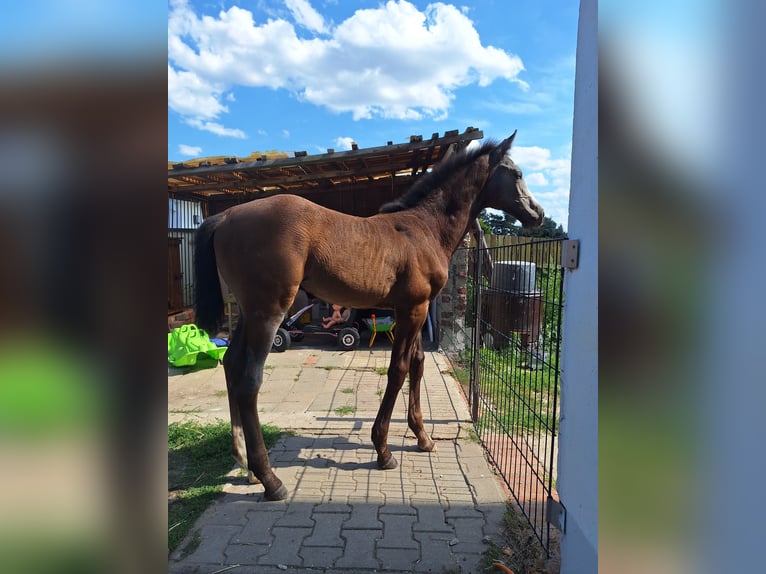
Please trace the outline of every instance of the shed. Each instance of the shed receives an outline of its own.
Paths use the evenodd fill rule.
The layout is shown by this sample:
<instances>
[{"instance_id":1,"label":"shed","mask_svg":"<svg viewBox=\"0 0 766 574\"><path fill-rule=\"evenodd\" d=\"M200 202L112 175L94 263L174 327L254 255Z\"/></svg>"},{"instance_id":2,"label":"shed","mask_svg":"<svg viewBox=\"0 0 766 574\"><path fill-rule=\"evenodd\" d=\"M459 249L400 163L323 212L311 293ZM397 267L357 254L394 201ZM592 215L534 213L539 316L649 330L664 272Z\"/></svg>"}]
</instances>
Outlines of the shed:
<instances>
[{"instance_id":1,"label":"shed","mask_svg":"<svg viewBox=\"0 0 766 574\"><path fill-rule=\"evenodd\" d=\"M245 158L219 156L168 164L169 232L169 285L169 314L191 305L193 296L192 252L194 231L203 218L220 212L234 205L284 193L298 195L331 209L358 216L369 216L377 213L381 205L399 197L420 177L440 161L451 146L458 150L483 137L483 131L469 126L462 134L457 130L446 131L442 136L435 132L428 138L412 134L407 141L360 149L354 143L351 150L339 151L329 149L323 154L311 155L304 151L255 153Z\"/></svg>"}]
</instances>

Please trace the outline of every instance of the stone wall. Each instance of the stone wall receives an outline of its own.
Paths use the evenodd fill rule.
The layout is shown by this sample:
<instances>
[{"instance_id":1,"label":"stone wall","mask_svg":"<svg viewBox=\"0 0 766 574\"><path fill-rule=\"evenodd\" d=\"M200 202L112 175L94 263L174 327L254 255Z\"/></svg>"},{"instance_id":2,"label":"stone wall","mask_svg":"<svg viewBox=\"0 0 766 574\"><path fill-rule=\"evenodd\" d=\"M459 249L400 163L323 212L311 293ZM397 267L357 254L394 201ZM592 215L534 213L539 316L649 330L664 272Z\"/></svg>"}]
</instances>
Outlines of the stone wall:
<instances>
[{"instance_id":1,"label":"stone wall","mask_svg":"<svg viewBox=\"0 0 766 574\"><path fill-rule=\"evenodd\" d=\"M465 349L468 344L465 317L467 305L466 301L468 270L468 251L462 247L469 247L469 238L467 234L460 247L455 253L450 261L449 276L446 285L438 296L438 309L439 343L442 350L448 353L459 352Z\"/></svg>"}]
</instances>

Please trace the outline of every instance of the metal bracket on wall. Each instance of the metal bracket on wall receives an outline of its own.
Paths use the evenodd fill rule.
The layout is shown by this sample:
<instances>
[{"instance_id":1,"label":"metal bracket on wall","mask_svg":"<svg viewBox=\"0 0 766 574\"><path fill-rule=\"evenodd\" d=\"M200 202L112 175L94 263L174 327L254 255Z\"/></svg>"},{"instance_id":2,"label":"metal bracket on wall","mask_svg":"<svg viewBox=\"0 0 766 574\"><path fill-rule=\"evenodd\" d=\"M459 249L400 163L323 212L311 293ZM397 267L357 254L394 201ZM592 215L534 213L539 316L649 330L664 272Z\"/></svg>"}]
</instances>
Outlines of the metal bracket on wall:
<instances>
[{"instance_id":1,"label":"metal bracket on wall","mask_svg":"<svg viewBox=\"0 0 766 574\"><path fill-rule=\"evenodd\" d=\"M561 266L567 269L574 269L578 268L579 262L579 248L580 240L564 240L563 242Z\"/></svg>"},{"instance_id":2,"label":"metal bracket on wall","mask_svg":"<svg viewBox=\"0 0 766 574\"><path fill-rule=\"evenodd\" d=\"M548 496L546 506L546 522L558 529L561 533L565 533L566 525L566 508L560 502L553 499L552 497Z\"/></svg>"}]
</instances>

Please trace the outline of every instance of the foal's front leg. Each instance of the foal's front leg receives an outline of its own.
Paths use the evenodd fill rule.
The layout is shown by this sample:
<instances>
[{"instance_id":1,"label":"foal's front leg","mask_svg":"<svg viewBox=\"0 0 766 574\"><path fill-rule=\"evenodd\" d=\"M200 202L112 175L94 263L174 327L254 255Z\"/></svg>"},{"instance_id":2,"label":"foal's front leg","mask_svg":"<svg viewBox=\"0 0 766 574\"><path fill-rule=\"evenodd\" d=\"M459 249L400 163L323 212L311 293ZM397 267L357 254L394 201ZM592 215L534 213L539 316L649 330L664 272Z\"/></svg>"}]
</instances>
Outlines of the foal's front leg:
<instances>
[{"instance_id":1,"label":"foal's front leg","mask_svg":"<svg viewBox=\"0 0 766 574\"><path fill-rule=\"evenodd\" d=\"M424 368L424 362L425 356L422 343L422 336L419 331L414 343L414 348L411 359L409 373L410 381L408 413L408 425L418 439L418 446L421 451L430 452L435 449L435 444L424 428L423 420L420 402L420 389Z\"/></svg>"},{"instance_id":2,"label":"foal's front leg","mask_svg":"<svg viewBox=\"0 0 766 574\"><path fill-rule=\"evenodd\" d=\"M398 394L402 387L406 372L409 358L404 356L406 351L404 346L397 339L392 350L392 356L388 371L388 383L379 410L372 428L371 438L378 454L377 462L380 469L389 470L397 467L397 462L387 446L387 439L391 417Z\"/></svg>"},{"instance_id":3,"label":"foal's front leg","mask_svg":"<svg viewBox=\"0 0 766 574\"><path fill-rule=\"evenodd\" d=\"M387 439L390 422L397 396L403 385L404 379L410 366L415 348L415 341L424 322L428 306L427 303L411 309L396 309L396 337L393 345L391 361L388 372L388 381L385 393L373 426L371 438L378 454L378 467L385 470L396 468L397 463L387 445ZM419 369L422 376L422 359L415 372ZM419 422L422 429L422 415ZM420 410L418 405L417 411L418 415ZM419 401L419 387L418 389L418 403Z\"/></svg>"}]
</instances>

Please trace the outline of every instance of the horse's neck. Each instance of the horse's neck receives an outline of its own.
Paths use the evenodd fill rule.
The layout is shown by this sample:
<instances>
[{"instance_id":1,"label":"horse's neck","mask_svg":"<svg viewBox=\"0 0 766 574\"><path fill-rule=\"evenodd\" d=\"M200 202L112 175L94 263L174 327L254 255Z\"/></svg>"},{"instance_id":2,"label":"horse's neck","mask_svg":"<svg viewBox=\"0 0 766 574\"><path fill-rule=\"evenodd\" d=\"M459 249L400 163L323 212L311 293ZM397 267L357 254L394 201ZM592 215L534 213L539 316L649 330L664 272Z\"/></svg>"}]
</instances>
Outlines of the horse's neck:
<instances>
[{"instance_id":1,"label":"horse's neck","mask_svg":"<svg viewBox=\"0 0 766 574\"><path fill-rule=\"evenodd\" d=\"M440 193L433 195L439 199L420 212L425 225L433 231L443 250L446 257L450 258L460 244L468 229L470 222L477 217L480 210L477 206L475 201L483 186L485 181L484 173L480 170L469 168L463 176L450 179L442 185Z\"/></svg>"}]
</instances>

